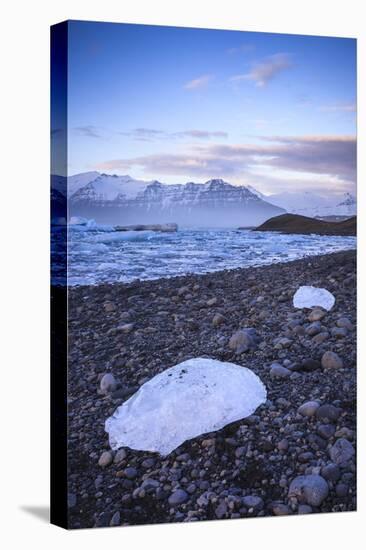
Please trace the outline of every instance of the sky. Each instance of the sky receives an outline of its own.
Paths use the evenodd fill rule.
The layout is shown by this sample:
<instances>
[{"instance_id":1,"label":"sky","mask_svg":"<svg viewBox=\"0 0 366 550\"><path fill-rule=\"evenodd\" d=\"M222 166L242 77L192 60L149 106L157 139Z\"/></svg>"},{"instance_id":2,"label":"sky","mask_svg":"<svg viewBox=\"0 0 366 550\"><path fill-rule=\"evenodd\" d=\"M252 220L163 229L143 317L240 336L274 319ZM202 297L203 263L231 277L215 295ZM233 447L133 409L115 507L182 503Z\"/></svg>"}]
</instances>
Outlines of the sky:
<instances>
[{"instance_id":1,"label":"sky","mask_svg":"<svg viewBox=\"0 0 366 550\"><path fill-rule=\"evenodd\" d=\"M167 183L202 182L218 177L235 184L249 184L266 194L305 190L328 193L355 192L356 174L356 39L230 31L71 21L68 26L68 175L94 170L107 173L128 174L137 179L156 179Z\"/></svg>"}]
</instances>

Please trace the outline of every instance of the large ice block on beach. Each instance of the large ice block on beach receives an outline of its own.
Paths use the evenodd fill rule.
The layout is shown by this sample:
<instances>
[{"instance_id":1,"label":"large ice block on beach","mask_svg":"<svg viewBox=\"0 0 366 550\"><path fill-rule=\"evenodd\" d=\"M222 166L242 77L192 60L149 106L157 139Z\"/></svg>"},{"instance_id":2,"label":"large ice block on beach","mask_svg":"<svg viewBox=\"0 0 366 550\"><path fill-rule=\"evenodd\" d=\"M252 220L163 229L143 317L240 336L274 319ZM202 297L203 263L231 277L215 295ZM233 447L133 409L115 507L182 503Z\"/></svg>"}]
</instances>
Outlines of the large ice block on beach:
<instances>
[{"instance_id":1,"label":"large ice block on beach","mask_svg":"<svg viewBox=\"0 0 366 550\"><path fill-rule=\"evenodd\" d=\"M295 308L306 308L321 307L328 311L331 310L334 305L335 301L334 295L324 288L320 288L311 286L301 286L294 295L293 300L293 304Z\"/></svg>"},{"instance_id":2,"label":"large ice block on beach","mask_svg":"<svg viewBox=\"0 0 366 550\"><path fill-rule=\"evenodd\" d=\"M195 358L183 362L164 371L142 385L136 393L118 408L113 415L106 420L105 428L109 435L110 447L115 450L125 446L137 450L157 452L164 456L168 454L184 442L202 434L218 430L230 423L247 417L255 411L257 407L266 401L266 389L260 378L247 368L234 364L206 358Z\"/></svg>"}]
</instances>

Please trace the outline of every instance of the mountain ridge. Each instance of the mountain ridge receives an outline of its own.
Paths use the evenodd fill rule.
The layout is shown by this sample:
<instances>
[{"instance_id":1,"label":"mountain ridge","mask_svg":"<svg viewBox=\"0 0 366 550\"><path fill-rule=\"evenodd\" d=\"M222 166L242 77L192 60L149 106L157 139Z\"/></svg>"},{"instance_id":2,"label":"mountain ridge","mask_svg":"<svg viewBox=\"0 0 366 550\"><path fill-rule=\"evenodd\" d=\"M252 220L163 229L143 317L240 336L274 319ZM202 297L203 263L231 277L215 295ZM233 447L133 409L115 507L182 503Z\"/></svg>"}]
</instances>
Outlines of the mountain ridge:
<instances>
[{"instance_id":1,"label":"mountain ridge","mask_svg":"<svg viewBox=\"0 0 366 550\"><path fill-rule=\"evenodd\" d=\"M190 182L179 184L168 184L155 180L147 181L134 179L127 175L120 176L90 172L68 177L68 203L70 216L91 217L101 222L125 224L174 222L186 226L235 226L239 224L256 225L275 215L285 211L281 208L273 205L256 194L245 185L234 185L219 178L213 178L203 183Z\"/></svg>"},{"instance_id":2,"label":"mountain ridge","mask_svg":"<svg viewBox=\"0 0 366 550\"><path fill-rule=\"evenodd\" d=\"M128 175L105 174L93 170L65 178L57 175L52 176L52 187L62 194L67 195L69 208L72 215L80 215L93 217L100 221L122 223L145 223L178 222L184 225L199 225L204 221L215 226L221 222L225 225L255 226L274 216L287 212L310 217L351 216L356 214L357 206L355 197L350 193L339 194L329 197L309 191L293 191L267 195L248 184L234 185L221 178L212 178L203 183L192 182L169 184L156 180L145 180L135 179Z\"/></svg>"}]
</instances>

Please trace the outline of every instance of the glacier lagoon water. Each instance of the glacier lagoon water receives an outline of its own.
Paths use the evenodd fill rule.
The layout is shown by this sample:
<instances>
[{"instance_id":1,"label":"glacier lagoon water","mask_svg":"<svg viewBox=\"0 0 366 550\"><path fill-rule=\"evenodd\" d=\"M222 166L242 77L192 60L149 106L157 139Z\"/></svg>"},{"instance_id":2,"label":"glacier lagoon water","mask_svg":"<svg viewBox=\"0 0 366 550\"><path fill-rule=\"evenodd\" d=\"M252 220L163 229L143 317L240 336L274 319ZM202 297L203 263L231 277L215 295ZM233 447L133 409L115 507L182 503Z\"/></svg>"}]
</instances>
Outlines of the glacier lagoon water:
<instances>
[{"instance_id":1,"label":"glacier lagoon water","mask_svg":"<svg viewBox=\"0 0 366 550\"><path fill-rule=\"evenodd\" d=\"M123 282L130 282L138 279L142 280L176 276L191 273L201 274L220 270L263 265L294 260L309 256L356 248L356 237L349 237L306 235L288 235L271 232L256 232L248 230L222 229L182 229L175 233L161 233L149 231L133 232L115 232L112 227L92 224L88 226L68 226L68 251L67 282L69 286ZM56 252L52 267L52 284L64 284L57 259L57 248L64 248L59 254L60 259L66 248L57 244L57 234L53 241Z\"/></svg>"}]
</instances>

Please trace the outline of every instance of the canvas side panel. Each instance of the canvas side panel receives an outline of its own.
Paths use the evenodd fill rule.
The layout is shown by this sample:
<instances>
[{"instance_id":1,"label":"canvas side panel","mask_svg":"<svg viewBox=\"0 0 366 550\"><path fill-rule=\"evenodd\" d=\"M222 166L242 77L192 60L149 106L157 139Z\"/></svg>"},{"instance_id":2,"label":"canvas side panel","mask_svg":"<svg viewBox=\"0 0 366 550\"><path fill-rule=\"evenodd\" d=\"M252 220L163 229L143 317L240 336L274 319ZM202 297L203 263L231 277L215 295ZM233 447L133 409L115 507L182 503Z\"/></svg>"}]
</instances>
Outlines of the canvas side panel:
<instances>
[{"instance_id":1,"label":"canvas side panel","mask_svg":"<svg viewBox=\"0 0 366 550\"><path fill-rule=\"evenodd\" d=\"M67 93L68 23L64 22L51 27L51 217L51 380L51 523L67 529L67 222Z\"/></svg>"}]
</instances>

